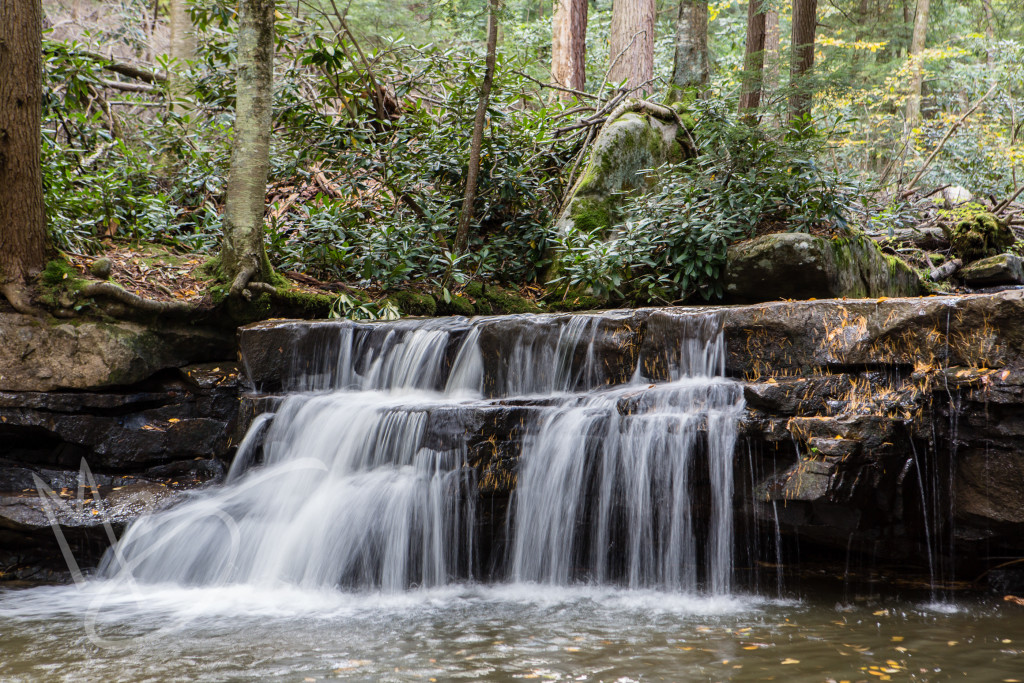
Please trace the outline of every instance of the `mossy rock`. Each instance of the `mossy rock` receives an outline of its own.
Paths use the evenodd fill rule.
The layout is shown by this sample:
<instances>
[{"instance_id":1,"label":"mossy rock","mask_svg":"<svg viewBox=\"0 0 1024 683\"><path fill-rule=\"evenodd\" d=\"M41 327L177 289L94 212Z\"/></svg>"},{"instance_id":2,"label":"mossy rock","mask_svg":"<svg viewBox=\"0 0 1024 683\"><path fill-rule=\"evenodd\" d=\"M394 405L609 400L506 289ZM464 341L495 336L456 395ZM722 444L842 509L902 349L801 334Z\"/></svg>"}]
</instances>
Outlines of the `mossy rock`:
<instances>
[{"instance_id":1,"label":"mossy rock","mask_svg":"<svg viewBox=\"0 0 1024 683\"><path fill-rule=\"evenodd\" d=\"M1020 257L1013 254L1004 253L978 260L969 264L962 269L958 275L965 284L972 287L1009 286L1024 284L1024 270Z\"/></svg>"},{"instance_id":2,"label":"mossy rock","mask_svg":"<svg viewBox=\"0 0 1024 683\"><path fill-rule=\"evenodd\" d=\"M602 298L587 294L581 294L575 295L571 293L564 298L554 301L548 304L548 309L552 311L561 311L570 312L600 310L608 307L608 303L607 299Z\"/></svg>"},{"instance_id":3,"label":"mossy rock","mask_svg":"<svg viewBox=\"0 0 1024 683\"><path fill-rule=\"evenodd\" d=\"M1009 249L1015 242L1015 236L1007 224L992 213L984 212L975 214L959 221L950 232L951 251L966 263L997 255Z\"/></svg>"},{"instance_id":4,"label":"mossy rock","mask_svg":"<svg viewBox=\"0 0 1024 683\"><path fill-rule=\"evenodd\" d=\"M541 305L510 290L494 285L484 285L478 282L472 282L465 287L464 293L476 300L475 309L478 314L504 314L527 313L538 313L546 310Z\"/></svg>"},{"instance_id":5,"label":"mossy rock","mask_svg":"<svg viewBox=\"0 0 1024 683\"><path fill-rule=\"evenodd\" d=\"M603 234L614 225L624 195L647 186L651 182L648 170L657 168L670 161L680 162L685 155L684 147L679 138L682 132L677 124L660 120L647 114L627 112L605 127L592 146L567 208L555 225L563 231L571 227L591 233Z\"/></svg>"},{"instance_id":6,"label":"mossy rock","mask_svg":"<svg viewBox=\"0 0 1024 683\"><path fill-rule=\"evenodd\" d=\"M442 296L437 301L437 314L442 315L458 315L468 317L476 316L476 308L473 303L468 297L454 294L451 294L447 303Z\"/></svg>"},{"instance_id":7,"label":"mossy rock","mask_svg":"<svg viewBox=\"0 0 1024 683\"><path fill-rule=\"evenodd\" d=\"M732 245L729 249L724 286L726 299L732 302L750 303L783 299L893 297L919 295L924 289L918 272L896 257L883 254L872 240L861 234L830 239L801 233L778 233L759 237Z\"/></svg>"},{"instance_id":8,"label":"mossy rock","mask_svg":"<svg viewBox=\"0 0 1024 683\"><path fill-rule=\"evenodd\" d=\"M436 299L432 295L412 290L404 290L391 293L387 297L399 310L403 315L416 316L432 316L436 314L438 309L438 304Z\"/></svg>"}]
</instances>

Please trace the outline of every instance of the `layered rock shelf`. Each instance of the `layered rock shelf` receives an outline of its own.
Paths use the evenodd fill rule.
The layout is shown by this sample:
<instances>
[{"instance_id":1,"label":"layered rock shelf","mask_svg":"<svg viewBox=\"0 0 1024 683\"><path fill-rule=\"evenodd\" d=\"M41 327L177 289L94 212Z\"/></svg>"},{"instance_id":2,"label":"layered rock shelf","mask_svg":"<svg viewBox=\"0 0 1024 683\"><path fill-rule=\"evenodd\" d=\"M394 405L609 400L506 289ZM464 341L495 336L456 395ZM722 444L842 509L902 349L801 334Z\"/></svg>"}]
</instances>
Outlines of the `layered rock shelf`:
<instances>
[{"instance_id":1,"label":"layered rock shelf","mask_svg":"<svg viewBox=\"0 0 1024 683\"><path fill-rule=\"evenodd\" d=\"M997 293L942 297L778 302L759 305L601 312L591 329L591 352L608 384L621 384L634 376L639 362L646 377L664 379L678 356L683 324L719 325L727 345L726 375L744 385L746 407L735 457L737 530L746 549L778 534L784 541L782 560L815 558L839 567L853 556L911 567L945 580L976 577L1024 552L1024 461L1019 447L1024 421L1024 291L1012 290ZM214 483L229 463L246 424L286 392L330 371L331 346L343 327L353 328L370 343L416 328L422 321L408 319L390 323L272 321L241 328L238 339L246 383L239 383L227 363L162 370L132 385L73 391L19 391L0 394L0 432L5 440L1 514L9 577L30 575L17 567L40 567L57 557L54 544L43 542L49 522L35 509L32 472L54 489L72 497L82 456L99 476L101 497L120 496L121 523L138 511L123 499L136 491L147 508L172 502L163 492ZM516 483L518 458L537 400L503 397L496 389L510 364L510 340L527 333L539 340L556 334L573 319L568 314L496 316L474 321L484 361L485 397L436 408L429 436L440 450L453 441L464 442L478 481L484 554L501 550L506 506ZM104 544L101 529L91 520L61 520L93 558ZM443 362L450 365L471 324L455 317L445 324L451 343ZM650 389L644 384L619 409L627 411ZM765 559L752 552L740 563Z\"/></svg>"}]
</instances>

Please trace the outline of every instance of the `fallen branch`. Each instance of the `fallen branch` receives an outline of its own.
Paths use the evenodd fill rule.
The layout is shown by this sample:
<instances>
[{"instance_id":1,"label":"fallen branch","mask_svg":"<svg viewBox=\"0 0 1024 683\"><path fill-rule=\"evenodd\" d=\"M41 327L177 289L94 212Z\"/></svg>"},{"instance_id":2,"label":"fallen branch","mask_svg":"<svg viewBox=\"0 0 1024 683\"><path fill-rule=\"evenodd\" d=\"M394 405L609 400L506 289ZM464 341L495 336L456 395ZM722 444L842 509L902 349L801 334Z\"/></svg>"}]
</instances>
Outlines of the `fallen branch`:
<instances>
[{"instance_id":1,"label":"fallen branch","mask_svg":"<svg viewBox=\"0 0 1024 683\"><path fill-rule=\"evenodd\" d=\"M1021 185L1012 195L1002 202L1000 202L994 209L992 213L999 214L1011 205L1024 191L1024 185Z\"/></svg>"},{"instance_id":2,"label":"fallen branch","mask_svg":"<svg viewBox=\"0 0 1024 683\"><path fill-rule=\"evenodd\" d=\"M934 269L929 273L929 277L932 281L937 282L947 279L957 272L961 268L963 264L960 259L954 259Z\"/></svg>"},{"instance_id":3,"label":"fallen branch","mask_svg":"<svg viewBox=\"0 0 1024 683\"><path fill-rule=\"evenodd\" d=\"M556 84L544 82L519 70L512 70L512 72L525 78L537 84L542 87L569 93L575 95L580 98L584 98L594 100L600 100L599 97L588 93Z\"/></svg>"},{"instance_id":4,"label":"fallen branch","mask_svg":"<svg viewBox=\"0 0 1024 683\"><path fill-rule=\"evenodd\" d=\"M102 64L100 65L105 69L121 75L148 83L153 84L167 81L168 77L166 73L160 72L141 66L128 63L115 61L113 58L105 56L101 54L88 51L83 51L79 53Z\"/></svg>"},{"instance_id":5,"label":"fallen branch","mask_svg":"<svg viewBox=\"0 0 1024 683\"><path fill-rule=\"evenodd\" d=\"M129 92L146 93L153 93L159 90L155 87L151 85L101 79L100 83L106 88Z\"/></svg>"},{"instance_id":6,"label":"fallen branch","mask_svg":"<svg viewBox=\"0 0 1024 683\"><path fill-rule=\"evenodd\" d=\"M121 288L110 282L98 282L86 286L80 292L83 297L103 297L111 299L141 312L165 315L185 315L195 312L198 308L195 304L179 301L158 301L144 298Z\"/></svg>"}]
</instances>

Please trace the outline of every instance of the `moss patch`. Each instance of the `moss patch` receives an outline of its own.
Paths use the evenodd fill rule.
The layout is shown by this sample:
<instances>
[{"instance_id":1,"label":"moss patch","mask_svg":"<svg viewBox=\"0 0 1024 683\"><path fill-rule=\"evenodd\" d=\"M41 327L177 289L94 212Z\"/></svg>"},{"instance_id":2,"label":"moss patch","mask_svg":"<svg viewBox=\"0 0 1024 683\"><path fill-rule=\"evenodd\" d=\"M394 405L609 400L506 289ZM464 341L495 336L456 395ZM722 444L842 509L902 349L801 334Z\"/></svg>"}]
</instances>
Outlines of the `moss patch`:
<instances>
[{"instance_id":1,"label":"moss patch","mask_svg":"<svg viewBox=\"0 0 1024 683\"><path fill-rule=\"evenodd\" d=\"M438 305L434 297L429 294L422 293L411 290L404 290L391 293L387 297L399 310L403 315L418 316L432 316L437 313Z\"/></svg>"},{"instance_id":2,"label":"moss patch","mask_svg":"<svg viewBox=\"0 0 1024 683\"><path fill-rule=\"evenodd\" d=\"M1015 237L1007 224L989 212L982 212L960 220L950 232L951 251L965 262L969 262L996 255L1009 249L1015 243Z\"/></svg>"}]
</instances>

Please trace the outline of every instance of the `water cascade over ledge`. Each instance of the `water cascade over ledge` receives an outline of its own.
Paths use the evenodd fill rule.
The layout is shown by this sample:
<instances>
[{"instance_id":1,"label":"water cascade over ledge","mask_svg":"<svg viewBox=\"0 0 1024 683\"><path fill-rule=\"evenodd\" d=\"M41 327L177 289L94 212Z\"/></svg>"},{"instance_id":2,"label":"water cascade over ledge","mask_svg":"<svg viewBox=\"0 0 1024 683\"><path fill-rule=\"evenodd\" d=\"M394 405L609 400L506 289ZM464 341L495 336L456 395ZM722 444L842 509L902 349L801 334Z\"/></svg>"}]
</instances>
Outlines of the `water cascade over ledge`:
<instances>
[{"instance_id":1,"label":"water cascade over ledge","mask_svg":"<svg viewBox=\"0 0 1024 683\"><path fill-rule=\"evenodd\" d=\"M606 316L524 316L501 322L491 318L324 325L313 341L291 349L292 361L280 380L286 395L255 421L240 447L226 485L133 524L100 566L102 577L195 585L250 584L397 590L471 580L491 580L565 585L583 583L725 593L730 590L733 559L733 457L743 402L742 384L723 378L724 350L719 318L711 314L667 314L658 329L671 340L652 345L617 337ZM477 415L510 414L521 423L512 497L500 521L488 521L505 535L497 542L480 538L488 511L480 509L479 490L489 484L470 460L469 442L481 436Z\"/></svg>"}]
</instances>

